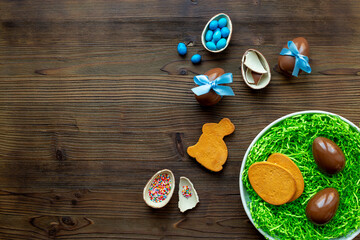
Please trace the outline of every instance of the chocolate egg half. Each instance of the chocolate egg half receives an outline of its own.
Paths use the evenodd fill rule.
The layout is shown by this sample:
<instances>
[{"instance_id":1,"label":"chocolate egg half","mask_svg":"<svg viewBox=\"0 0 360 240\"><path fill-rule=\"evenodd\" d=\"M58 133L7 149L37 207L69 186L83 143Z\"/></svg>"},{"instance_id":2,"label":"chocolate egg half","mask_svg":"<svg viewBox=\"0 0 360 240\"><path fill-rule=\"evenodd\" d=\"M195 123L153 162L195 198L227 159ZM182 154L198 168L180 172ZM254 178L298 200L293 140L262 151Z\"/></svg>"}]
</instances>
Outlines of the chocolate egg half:
<instances>
[{"instance_id":1,"label":"chocolate egg half","mask_svg":"<svg viewBox=\"0 0 360 240\"><path fill-rule=\"evenodd\" d=\"M221 96L216 93L212 88L208 93L201 95L197 96L196 94L195 97L196 99L201 105L206 106L210 106L214 105L220 101L221 100ZM215 79L219 77L225 73L224 69L220 68L213 68L205 73L204 75L207 75L210 81L214 81Z\"/></svg>"},{"instance_id":2,"label":"chocolate egg half","mask_svg":"<svg viewBox=\"0 0 360 240\"><path fill-rule=\"evenodd\" d=\"M320 191L311 198L308 203L306 209L306 214L309 220L316 224L321 225L325 224L331 220L335 215L338 208L339 202L339 194L337 190L333 188L327 188Z\"/></svg>"},{"instance_id":3,"label":"chocolate egg half","mask_svg":"<svg viewBox=\"0 0 360 240\"><path fill-rule=\"evenodd\" d=\"M324 137L317 137L313 142L312 146L312 150L315 161L319 168L329 174L335 174L341 171L345 166L345 158L344 154L338 145L337 145L332 141L331 140Z\"/></svg>"},{"instance_id":4,"label":"chocolate egg half","mask_svg":"<svg viewBox=\"0 0 360 240\"><path fill-rule=\"evenodd\" d=\"M283 71L291 74L294 69L295 63L295 57L291 56L284 56L280 55L278 58L278 64L279 68ZM306 39L302 37L299 37L292 40L296 46L299 51L299 53L308 57L309 57L309 45ZM284 47L284 48L288 48L286 43Z\"/></svg>"}]
</instances>

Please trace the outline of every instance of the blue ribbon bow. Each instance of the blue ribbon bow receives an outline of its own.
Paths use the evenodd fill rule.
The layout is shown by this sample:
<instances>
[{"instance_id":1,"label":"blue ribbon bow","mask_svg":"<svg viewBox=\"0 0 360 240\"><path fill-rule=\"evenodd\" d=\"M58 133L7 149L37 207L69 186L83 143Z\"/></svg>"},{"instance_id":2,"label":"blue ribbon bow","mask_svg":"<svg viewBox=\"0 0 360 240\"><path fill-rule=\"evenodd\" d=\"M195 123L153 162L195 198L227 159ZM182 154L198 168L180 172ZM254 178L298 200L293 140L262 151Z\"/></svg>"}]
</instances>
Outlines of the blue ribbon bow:
<instances>
[{"instance_id":1,"label":"blue ribbon bow","mask_svg":"<svg viewBox=\"0 0 360 240\"><path fill-rule=\"evenodd\" d=\"M309 59L308 57L301 54L299 52L294 42L292 41L288 41L288 49L284 47L280 53L280 55L294 56L295 58L295 65L293 70L292 75L297 77L300 69L308 73L311 73L311 68L309 64Z\"/></svg>"},{"instance_id":2,"label":"blue ribbon bow","mask_svg":"<svg viewBox=\"0 0 360 240\"><path fill-rule=\"evenodd\" d=\"M218 84L223 84L232 83L233 81L232 73L226 73L212 81L209 80L208 76L204 75L199 75L194 77L194 82L198 85L200 86L193 88L192 89L192 90L197 96L202 95L208 93L212 88L218 95L223 96L233 96L235 95L231 87L227 86L220 85Z\"/></svg>"}]
</instances>

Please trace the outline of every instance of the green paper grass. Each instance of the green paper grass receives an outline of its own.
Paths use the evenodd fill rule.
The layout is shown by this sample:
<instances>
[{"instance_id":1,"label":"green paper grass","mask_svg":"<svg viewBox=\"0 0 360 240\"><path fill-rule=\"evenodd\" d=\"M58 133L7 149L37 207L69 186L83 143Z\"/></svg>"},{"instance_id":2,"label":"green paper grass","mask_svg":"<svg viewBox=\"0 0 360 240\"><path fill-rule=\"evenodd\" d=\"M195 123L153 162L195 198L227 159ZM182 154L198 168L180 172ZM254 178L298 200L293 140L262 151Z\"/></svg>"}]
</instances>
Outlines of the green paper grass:
<instances>
[{"instance_id":1,"label":"green paper grass","mask_svg":"<svg viewBox=\"0 0 360 240\"><path fill-rule=\"evenodd\" d=\"M243 182L251 200L250 207L250 212L256 227L261 229L276 239L330 239L345 236L360 228L360 137L360 133L347 123L338 117L325 114L312 113L292 116L271 127L253 146L249 153L243 174ZM296 201L279 206L275 206L267 203L260 198L253 189L248 178L248 170L251 165L256 162L266 161L271 154L276 152L285 154L293 160L299 168L303 175L305 186L303 194ZM320 171L313 158L312 151L312 143L315 138L320 136L325 137L335 142L344 152L346 159L345 168L339 173L335 175L327 175ZM315 225L307 219L305 209L308 202L318 191L330 187L337 189L340 196L340 205L334 218L328 223L322 226Z\"/></svg>"}]
</instances>

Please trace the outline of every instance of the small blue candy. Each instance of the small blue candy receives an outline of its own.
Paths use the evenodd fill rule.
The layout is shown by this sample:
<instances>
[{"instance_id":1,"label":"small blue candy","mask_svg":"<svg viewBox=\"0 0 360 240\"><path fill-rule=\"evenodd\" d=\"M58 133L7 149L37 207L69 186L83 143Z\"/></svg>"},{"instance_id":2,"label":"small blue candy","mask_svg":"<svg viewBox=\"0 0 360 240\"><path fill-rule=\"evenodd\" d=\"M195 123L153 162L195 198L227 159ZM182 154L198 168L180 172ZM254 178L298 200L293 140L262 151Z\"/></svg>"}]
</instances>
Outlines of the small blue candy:
<instances>
[{"instance_id":1,"label":"small blue candy","mask_svg":"<svg viewBox=\"0 0 360 240\"><path fill-rule=\"evenodd\" d=\"M185 56L187 52L187 48L185 44L183 43L179 43L177 49L178 53L183 56L184 54Z\"/></svg>"},{"instance_id":2,"label":"small blue candy","mask_svg":"<svg viewBox=\"0 0 360 240\"><path fill-rule=\"evenodd\" d=\"M216 50L216 46L215 43L211 42L207 42L206 45L207 48L211 50Z\"/></svg>"},{"instance_id":3,"label":"small blue candy","mask_svg":"<svg viewBox=\"0 0 360 240\"><path fill-rule=\"evenodd\" d=\"M221 30L218 28L217 28L213 35L213 39L215 42L215 43L221 39L222 33L221 35Z\"/></svg>"},{"instance_id":4,"label":"small blue candy","mask_svg":"<svg viewBox=\"0 0 360 240\"><path fill-rule=\"evenodd\" d=\"M191 60L193 64L197 64L200 63L201 59L201 55L197 54L196 54L192 56L191 59Z\"/></svg>"},{"instance_id":5,"label":"small blue candy","mask_svg":"<svg viewBox=\"0 0 360 240\"><path fill-rule=\"evenodd\" d=\"M216 30L218 27L218 21L216 20L214 20L210 22L209 27L210 30Z\"/></svg>"},{"instance_id":6,"label":"small blue candy","mask_svg":"<svg viewBox=\"0 0 360 240\"><path fill-rule=\"evenodd\" d=\"M230 31L227 27L223 27L221 30L221 36L224 38L228 37L230 33Z\"/></svg>"},{"instance_id":7,"label":"small blue candy","mask_svg":"<svg viewBox=\"0 0 360 240\"><path fill-rule=\"evenodd\" d=\"M224 48L225 47L227 42L225 38L223 38L219 40L216 45L217 49L219 49L219 50Z\"/></svg>"},{"instance_id":8,"label":"small blue candy","mask_svg":"<svg viewBox=\"0 0 360 240\"><path fill-rule=\"evenodd\" d=\"M206 41L211 41L213 37L213 31L212 30L208 30L206 33L205 38Z\"/></svg>"},{"instance_id":9,"label":"small blue candy","mask_svg":"<svg viewBox=\"0 0 360 240\"><path fill-rule=\"evenodd\" d=\"M222 18L220 19L219 19L218 23L218 27L221 28L225 27L227 24L227 19L226 18Z\"/></svg>"}]
</instances>

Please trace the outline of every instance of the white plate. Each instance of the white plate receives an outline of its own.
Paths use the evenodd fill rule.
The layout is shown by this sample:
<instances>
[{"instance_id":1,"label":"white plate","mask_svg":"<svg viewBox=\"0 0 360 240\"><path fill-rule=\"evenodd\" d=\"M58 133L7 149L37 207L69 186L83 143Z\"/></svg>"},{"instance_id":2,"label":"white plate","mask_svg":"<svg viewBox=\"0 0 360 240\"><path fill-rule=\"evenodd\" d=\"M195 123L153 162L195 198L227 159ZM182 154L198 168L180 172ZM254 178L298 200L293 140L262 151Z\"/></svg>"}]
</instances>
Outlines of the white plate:
<instances>
[{"instance_id":1,"label":"white plate","mask_svg":"<svg viewBox=\"0 0 360 240\"><path fill-rule=\"evenodd\" d=\"M284 116L278 119L271 123L260 132L251 143L246 152L241 166L239 179L240 193L242 204L247 215L253 225L255 226L250 212L249 205L251 201L249 197L248 193L245 188L242 181L242 173L245 167L245 164L249 153L254 144L256 143L261 136L273 126L283 120L290 117L297 115L311 113L319 113L326 114L339 117L360 132L360 129L354 124L345 118L342 117L336 114L328 112L316 110L308 110L310 111L305 111L297 112L290 114ZM356 230L358 231L353 232L346 236L338 238L335 239L337 240L350 240L354 238L360 233L360 229ZM262 235L271 240L275 239L261 229L257 228L257 229Z\"/></svg>"}]
</instances>

